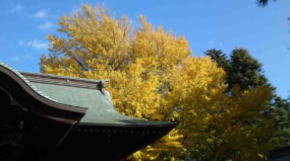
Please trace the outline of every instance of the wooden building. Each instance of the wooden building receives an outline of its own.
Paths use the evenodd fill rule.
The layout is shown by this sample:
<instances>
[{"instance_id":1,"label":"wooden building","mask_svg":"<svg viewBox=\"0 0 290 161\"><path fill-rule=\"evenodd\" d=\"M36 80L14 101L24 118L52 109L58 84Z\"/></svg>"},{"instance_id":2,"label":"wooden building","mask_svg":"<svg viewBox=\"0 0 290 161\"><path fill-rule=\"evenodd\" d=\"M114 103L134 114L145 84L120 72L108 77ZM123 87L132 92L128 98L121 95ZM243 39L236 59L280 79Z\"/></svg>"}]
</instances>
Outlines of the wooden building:
<instances>
[{"instance_id":1,"label":"wooden building","mask_svg":"<svg viewBox=\"0 0 290 161\"><path fill-rule=\"evenodd\" d=\"M65 160L88 161L97 160L102 161L119 160L127 156L137 150L155 141L169 132L177 124L168 122L160 122L143 120L122 115L115 110L108 92L104 89L105 81L82 79L43 74L38 74L23 72L19 72L0 62L0 96L1 100L0 117L0 161L44 161Z\"/></svg>"}]
</instances>

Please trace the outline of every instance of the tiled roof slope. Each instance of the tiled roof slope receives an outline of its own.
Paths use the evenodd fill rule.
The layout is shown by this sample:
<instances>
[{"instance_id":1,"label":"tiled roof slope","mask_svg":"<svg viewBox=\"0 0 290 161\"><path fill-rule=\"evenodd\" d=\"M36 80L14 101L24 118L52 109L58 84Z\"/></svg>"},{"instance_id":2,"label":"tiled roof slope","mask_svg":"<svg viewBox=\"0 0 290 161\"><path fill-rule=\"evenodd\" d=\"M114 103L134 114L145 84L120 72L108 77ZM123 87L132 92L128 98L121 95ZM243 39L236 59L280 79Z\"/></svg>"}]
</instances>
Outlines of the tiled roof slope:
<instances>
[{"instance_id":1,"label":"tiled roof slope","mask_svg":"<svg viewBox=\"0 0 290 161\"><path fill-rule=\"evenodd\" d=\"M143 120L125 116L116 111L112 103L111 98L109 94L105 89L101 90L97 88L98 83L106 82L107 81L96 80L92 80L79 78L75 78L60 76L45 74L40 74L24 72L19 72L3 63L0 62L0 72L4 71L12 77L19 82L22 82L23 86L28 86L27 90L31 90L30 93L34 93L34 96L39 96L44 100L42 101L52 102L52 104L60 106L67 106L67 109L72 109L76 111L85 111L84 116L80 119L80 123L87 124L95 124L107 126L107 125L122 126L168 126L172 123L152 121Z\"/></svg>"}]
</instances>

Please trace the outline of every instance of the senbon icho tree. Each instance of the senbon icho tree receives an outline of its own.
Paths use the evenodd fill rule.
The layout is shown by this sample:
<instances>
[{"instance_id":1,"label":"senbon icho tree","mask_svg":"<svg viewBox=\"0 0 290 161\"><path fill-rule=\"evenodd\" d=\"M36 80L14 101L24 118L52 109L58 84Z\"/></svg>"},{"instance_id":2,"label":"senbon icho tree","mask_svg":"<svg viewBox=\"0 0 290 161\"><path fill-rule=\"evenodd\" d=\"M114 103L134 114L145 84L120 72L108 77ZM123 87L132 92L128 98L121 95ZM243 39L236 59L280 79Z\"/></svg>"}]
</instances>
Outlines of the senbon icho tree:
<instances>
[{"instance_id":1,"label":"senbon icho tree","mask_svg":"<svg viewBox=\"0 0 290 161\"><path fill-rule=\"evenodd\" d=\"M242 92L238 86L233 88L232 95L226 95L225 71L208 57L193 57L187 40L182 36L176 36L171 32L167 32L161 27L156 27L148 22L144 16L139 17L140 27L134 28L127 17L115 18L102 7L93 7L85 4L80 10L73 14L60 17L58 33L47 36L50 42L49 53L42 56L40 64L41 72L45 73L93 79L106 79L110 80L108 88L113 97L113 101L117 109L124 114L145 119L174 121L178 122L178 126L165 137L128 157L127 160L183 160L193 158L197 160L214 160L218 161L231 160L264 160L266 151L273 146L265 139L272 135L272 121L265 118L260 113L267 108L267 104L271 96L271 91L266 87L260 87Z\"/></svg>"}]
</instances>

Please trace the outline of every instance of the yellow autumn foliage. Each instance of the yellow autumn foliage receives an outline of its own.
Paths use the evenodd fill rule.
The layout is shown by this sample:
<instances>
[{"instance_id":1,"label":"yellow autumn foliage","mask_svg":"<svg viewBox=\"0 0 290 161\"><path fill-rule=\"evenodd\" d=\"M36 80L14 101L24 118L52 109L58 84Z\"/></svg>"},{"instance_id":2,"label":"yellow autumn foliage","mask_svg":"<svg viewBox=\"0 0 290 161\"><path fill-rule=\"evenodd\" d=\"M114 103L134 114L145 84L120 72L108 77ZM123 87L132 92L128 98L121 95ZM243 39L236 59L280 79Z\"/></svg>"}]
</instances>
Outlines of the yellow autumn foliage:
<instances>
[{"instance_id":1,"label":"yellow autumn foliage","mask_svg":"<svg viewBox=\"0 0 290 161\"><path fill-rule=\"evenodd\" d=\"M155 27L147 21L144 16L139 16L140 26L137 30L133 28L128 17L117 19L112 16L103 8L99 6L95 8L85 4L79 11L74 14L61 17L59 21L59 29L60 35L49 35L50 47L50 53L41 57L41 71L45 73L75 77L82 77L92 79L106 79L111 80L108 89L112 94L115 107L124 114L145 119L175 121L179 123L178 127L157 142L131 155L128 160L142 161L151 160L166 160L175 161L193 157L197 160L250 160L263 160L263 156L270 147L267 142L261 140L271 134L271 122L263 117L261 113L266 107L267 102L272 94L267 88L262 87L249 91L241 92L236 88L232 96L225 93L226 88L224 71L207 57L193 57L188 42L184 37L175 35L171 32L167 32L161 27ZM78 63L78 58L82 58L87 66L84 67Z\"/></svg>"}]
</instances>

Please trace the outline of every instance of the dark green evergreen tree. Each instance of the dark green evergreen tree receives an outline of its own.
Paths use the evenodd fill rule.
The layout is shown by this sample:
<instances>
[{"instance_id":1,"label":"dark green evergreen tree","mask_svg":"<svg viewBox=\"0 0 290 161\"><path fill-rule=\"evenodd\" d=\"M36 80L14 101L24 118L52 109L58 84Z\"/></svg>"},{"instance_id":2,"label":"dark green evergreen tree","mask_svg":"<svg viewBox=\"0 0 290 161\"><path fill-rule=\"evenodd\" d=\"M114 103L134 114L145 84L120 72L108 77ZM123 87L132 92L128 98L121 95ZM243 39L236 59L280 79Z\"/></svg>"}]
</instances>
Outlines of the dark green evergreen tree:
<instances>
[{"instance_id":1,"label":"dark green evergreen tree","mask_svg":"<svg viewBox=\"0 0 290 161\"><path fill-rule=\"evenodd\" d=\"M250 55L246 49L240 49L234 49L230 57L230 69L227 69L228 77L229 88L231 89L235 84L239 85L242 90L247 90L252 88L256 88L258 86L270 86L266 78L263 73L262 68L262 64L260 63Z\"/></svg>"},{"instance_id":2,"label":"dark green evergreen tree","mask_svg":"<svg viewBox=\"0 0 290 161\"><path fill-rule=\"evenodd\" d=\"M275 124L276 130L276 136L273 140L273 143L277 145L282 145L288 143L290 140L290 104L289 99L284 99L276 95L275 89L268 81L262 70L262 64L252 57L246 49L238 48L239 49L234 49L228 58L225 53L224 54L221 50L213 49L208 50L204 53L208 56L218 64L218 66L222 67L225 71L227 75L226 82L228 85L228 90L227 92L231 93L232 88L237 85L243 90L247 90L255 88L259 86L267 86L272 89L273 93L272 101L269 104L269 110L264 112L264 114L273 120Z\"/></svg>"},{"instance_id":3,"label":"dark green evergreen tree","mask_svg":"<svg viewBox=\"0 0 290 161\"><path fill-rule=\"evenodd\" d=\"M285 145L289 144L290 140L290 103L289 99L284 99L278 96L275 96L271 104L270 105L270 109L271 110L267 111L267 115L275 121L276 133L276 138L272 140L278 145Z\"/></svg>"},{"instance_id":4,"label":"dark green evergreen tree","mask_svg":"<svg viewBox=\"0 0 290 161\"><path fill-rule=\"evenodd\" d=\"M226 54L224 53L220 50L214 49L209 49L211 50L207 50L206 53L207 56L211 57L212 60L215 60L219 67L221 67L225 69L228 69L229 64L229 60L227 58Z\"/></svg>"},{"instance_id":5,"label":"dark green evergreen tree","mask_svg":"<svg viewBox=\"0 0 290 161\"><path fill-rule=\"evenodd\" d=\"M226 81L229 87L229 92L235 85L239 85L242 90L246 90L257 87L258 86L270 86L270 85L267 80L263 73L262 69L262 65L254 58L250 55L246 49L240 49L242 48L238 49L234 49L231 54L230 59L220 50L212 49L206 51L205 54L210 57L211 57L212 60L216 61L218 65L224 69L227 75L227 77Z\"/></svg>"}]
</instances>

